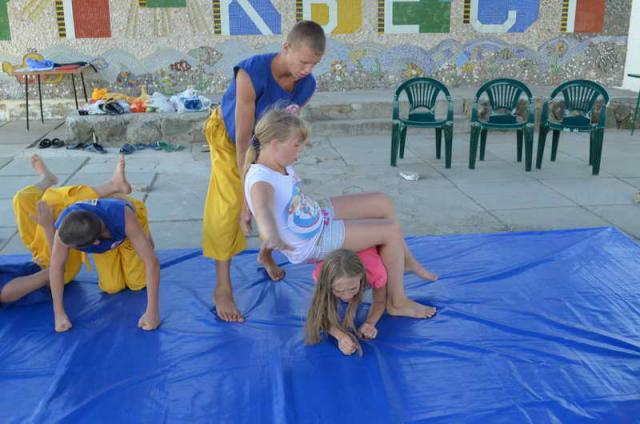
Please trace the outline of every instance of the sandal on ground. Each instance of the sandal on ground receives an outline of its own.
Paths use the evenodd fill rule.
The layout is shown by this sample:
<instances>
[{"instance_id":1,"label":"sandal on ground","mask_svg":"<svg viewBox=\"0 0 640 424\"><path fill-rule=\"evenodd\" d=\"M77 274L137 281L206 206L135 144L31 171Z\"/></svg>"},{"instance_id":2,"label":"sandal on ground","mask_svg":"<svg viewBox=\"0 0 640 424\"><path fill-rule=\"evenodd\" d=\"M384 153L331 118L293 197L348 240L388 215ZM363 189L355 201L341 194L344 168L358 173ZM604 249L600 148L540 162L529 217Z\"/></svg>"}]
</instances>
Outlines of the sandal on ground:
<instances>
[{"instance_id":1,"label":"sandal on ground","mask_svg":"<svg viewBox=\"0 0 640 424\"><path fill-rule=\"evenodd\" d=\"M98 143L92 143L86 145L83 150L91 152L105 154L107 153L104 147Z\"/></svg>"},{"instance_id":2,"label":"sandal on ground","mask_svg":"<svg viewBox=\"0 0 640 424\"><path fill-rule=\"evenodd\" d=\"M40 140L38 144L38 148L41 149L43 149L51 147L52 143L51 139L45 138L41 140Z\"/></svg>"},{"instance_id":3,"label":"sandal on ground","mask_svg":"<svg viewBox=\"0 0 640 424\"><path fill-rule=\"evenodd\" d=\"M65 146L65 142L62 140L58 138L54 138L51 142L52 147L56 148L60 148L64 146Z\"/></svg>"},{"instance_id":4,"label":"sandal on ground","mask_svg":"<svg viewBox=\"0 0 640 424\"><path fill-rule=\"evenodd\" d=\"M85 143L81 142L76 142L78 143L73 143L66 146L66 149L71 150L81 150L85 148Z\"/></svg>"},{"instance_id":5,"label":"sandal on ground","mask_svg":"<svg viewBox=\"0 0 640 424\"><path fill-rule=\"evenodd\" d=\"M148 144L142 143L135 143L133 146L138 150L142 150L152 147Z\"/></svg>"},{"instance_id":6,"label":"sandal on ground","mask_svg":"<svg viewBox=\"0 0 640 424\"><path fill-rule=\"evenodd\" d=\"M127 155L131 154L136 151L136 146L133 145L128 143L124 143L126 144L122 145L119 151L122 154Z\"/></svg>"},{"instance_id":7,"label":"sandal on ground","mask_svg":"<svg viewBox=\"0 0 640 424\"><path fill-rule=\"evenodd\" d=\"M162 150L169 153L174 152L180 151L184 149L184 146L179 144L170 143L168 142L160 141L156 143L158 144L159 149L156 150Z\"/></svg>"}]
</instances>

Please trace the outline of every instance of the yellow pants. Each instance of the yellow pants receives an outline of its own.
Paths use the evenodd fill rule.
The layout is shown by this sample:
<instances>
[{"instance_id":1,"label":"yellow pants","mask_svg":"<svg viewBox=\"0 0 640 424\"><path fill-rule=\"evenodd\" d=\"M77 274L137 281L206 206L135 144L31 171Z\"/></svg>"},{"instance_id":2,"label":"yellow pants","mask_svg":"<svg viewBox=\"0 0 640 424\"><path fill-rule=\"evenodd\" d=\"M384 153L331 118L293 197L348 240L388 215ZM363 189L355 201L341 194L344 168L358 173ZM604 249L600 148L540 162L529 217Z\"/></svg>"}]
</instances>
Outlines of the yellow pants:
<instances>
[{"instance_id":1,"label":"yellow pants","mask_svg":"<svg viewBox=\"0 0 640 424\"><path fill-rule=\"evenodd\" d=\"M45 231L35 222L34 218L37 214L37 203L40 199L44 201L53 208L53 216L55 220L65 208L76 201L98 198L94 190L87 186L77 186L57 188L50 188L45 191L34 185L23 188L16 193L13 199L13 206L19 234L24 244L31 253L34 261L43 269L49 267L50 259L50 253ZM74 250L70 250L65 267L64 278L65 284L74 279L80 270L85 257L84 253Z\"/></svg>"},{"instance_id":2,"label":"yellow pants","mask_svg":"<svg viewBox=\"0 0 640 424\"><path fill-rule=\"evenodd\" d=\"M129 239L127 238L117 247L109 251L99 254L94 254L93 258L97 269L99 287L104 291L108 293L115 293L127 288L134 290L142 290L146 285L146 270L144 264L135 251ZM149 236L149 230L146 205L140 201L134 198L127 196L122 196L134 206L137 218L146 235Z\"/></svg>"},{"instance_id":3,"label":"yellow pants","mask_svg":"<svg viewBox=\"0 0 640 424\"><path fill-rule=\"evenodd\" d=\"M13 198L13 206L20 237L32 254L34 262L43 268L49 268L50 254L45 232L32 218L37 214L36 204L41 199L53 208L53 216L56 220L61 212L73 203L84 200L95 199L100 196L91 187L84 185L50 188L43 192L41 188L32 185L19 190ZM100 288L109 293L115 293L127 287L133 290L138 290L145 287L146 281L144 264L132 248L130 241L127 239L115 249L101 254L93 255L97 270ZM64 278L65 284L73 280L81 268L83 262L88 263L85 253L71 248L65 266ZM136 199L125 197L135 206L137 218L147 235L148 233L147 211L144 204Z\"/></svg>"},{"instance_id":4,"label":"yellow pants","mask_svg":"<svg viewBox=\"0 0 640 424\"><path fill-rule=\"evenodd\" d=\"M204 209L203 224L203 255L221 261L227 261L246 248L246 241L239 224L240 215L243 202L243 190L236 160L236 149L226 130L219 106L211 114L204 126L204 132L209 146L212 170Z\"/></svg>"}]
</instances>

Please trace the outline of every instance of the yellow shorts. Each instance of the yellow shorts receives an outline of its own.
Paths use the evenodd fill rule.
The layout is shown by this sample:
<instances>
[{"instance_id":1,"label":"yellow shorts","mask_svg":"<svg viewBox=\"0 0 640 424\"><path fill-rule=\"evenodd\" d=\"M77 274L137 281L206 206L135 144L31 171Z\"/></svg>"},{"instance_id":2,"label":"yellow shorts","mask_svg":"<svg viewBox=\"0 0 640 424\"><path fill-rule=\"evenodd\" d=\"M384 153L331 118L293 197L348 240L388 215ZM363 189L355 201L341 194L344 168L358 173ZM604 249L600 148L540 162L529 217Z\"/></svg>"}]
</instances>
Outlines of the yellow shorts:
<instances>
[{"instance_id":1,"label":"yellow shorts","mask_svg":"<svg viewBox=\"0 0 640 424\"><path fill-rule=\"evenodd\" d=\"M25 245L31 251L34 261L42 268L49 268L50 254L44 230L32 219L36 214L36 205L39 200L45 201L49 206L53 207L53 215L56 220L61 212L73 203L84 200L95 199L100 196L90 187L85 185L56 187L49 188L45 191L36 186L28 186L17 192L13 199L13 205L20 237ZM133 290L139 290L145 287L146 283L145 269L142 261L134 251L130 242L127 238L120 246L108 252L94 255L100 288L106 292L113 293L120 291L127 287ZM74 279L81 268L83 262L89 265L86 253L71 248L65 266L64 280L66 284ZM147 235L149 234L147 210L144 204L138 200L124 195L124 198L134 205L138 220Z\"/></svg>"},{"instance_id":2,"label":"yellow shorts","mask_svg":"<svg viewBox=\"0 0 640 424\"><path fill-rule=\"evenodd\" d=\"M126 288L133 290L142 290L146 285L146 271L144 263L135 251L128 237L124 242L114 249L100 254L94 254L93 257L97 270L99 287L104 291L108 293L116 293ZM137 199L127 196L118 196L128 201L134 206L137 218L146 235L149 236L149 229L147 211L145 204Z\"/></svg>"},{"instance_id":3,"label":"yellow shorts","mask_svg":"<svg viewBox=\"0 0 640 424\"><path fill-rule=\"evenodd\" d=\"M221 261L227 261L246 248L246 241L239 224L240 215L243 202L243 192L241 180L236 161L236 149L227 132L221 113L220 107L214 109L204 126L204 132L209 146L212 170L204 209L203 224L203 255Z\"/></svg>"}]
</instances>

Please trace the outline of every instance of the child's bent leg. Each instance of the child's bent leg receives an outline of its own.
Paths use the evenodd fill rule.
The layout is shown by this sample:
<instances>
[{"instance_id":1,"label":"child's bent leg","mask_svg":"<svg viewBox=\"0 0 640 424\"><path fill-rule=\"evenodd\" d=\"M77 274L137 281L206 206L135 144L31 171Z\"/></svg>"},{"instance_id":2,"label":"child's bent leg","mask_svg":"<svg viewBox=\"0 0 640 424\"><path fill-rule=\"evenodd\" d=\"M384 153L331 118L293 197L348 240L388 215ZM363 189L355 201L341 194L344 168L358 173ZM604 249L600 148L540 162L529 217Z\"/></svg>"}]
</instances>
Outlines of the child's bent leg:
<instances>
[{"instance_id":1,"label":"child's bent leg","mask_svg":"<svg viewBox=\"0 0 640 424\"><path fill-rule=\"evenodd\" d=\"M278 266L273 259L272 252L273 254L273 249L266 248L263 243L260 249L258 256L257 261L264 266L270 278L274 281L278 281L285 277L285 273L284 269Z\"/></svg>"},{"instance_id":2,"label":"child's bent leg","mask_svg":"<svg viewBox=\"0 0 640 424\"><path fill-rule=\"evenodd\" d=\"M103 253L97 254L93 256L98 276L98 282L100 289L107 293L112 294L116 293L125 289L126 285L125 281L126 278L122 268L122 262L119 248L117 248Z\"/></svg>"},{"instance_id":3,"label":"child's bent leg","mask_svg":"<svg viewBox=\"0 0 640 424\"><path fill-rule=\"evenodd\" d=\"M349 220L360 219L387 219L395 222L399 222L393 203L390 197L383 193L375 192L373 193L363 193L333 197L330 199L334 210L335 219ZM412 254L404 241L404 253L405 271L413 272L424 279L434 281L438 278L437 275L430 272L422 266Z\"/></svg>"},{"instance_id":4,"label":"child's bent leg","mask_svg":"<svg viewBox=\"0 0 640 424\"><path fill-rule=\"evenodd\" d=\"M405 244L398 223L390 220L381 219L345 221L345 241L342 247L355 251L360 251L373 246L379 246L380 253L388 273L387 294L387 312L391 315L405 316L417 318L429 318L435 314L435 308L422 305L407 298L405 293L403 277L404 271L404 248Z\"/></svg>"},{"instance_id":5,"label":"child's bent leg","mask_svg":"<svg viewBox=\"0 0 640 424\"><path fill-rule=\"evenodd\" d=\"M13 198L13 207L17 226L20 237L26 247L31 250L31 246L35 238L38 225L35 220L37 213L37 202L41 199L44 192L42 188L36 185L32 185L23 188L16 193Z\"/></svg>"},{"instance_id":6,"label":"child's bent leg","mask_svg":"<svg viewBox=\"0 0 640 424\"><path fill-rule=\"evenodd\" d=\"M43 269L33 274L15 278L6 284L0 291L0 303L6 303L15 302L26 295L47 285L48 284L49 274L47 269Z\"/></svg>"},{"instance_id":7,"label":"child's bent leg","mask_svg":"<svg viewBox=\"0 0 640 424\"><path fill-rule=\"evenodd\" d=\"M125 168L125 160L124 155L120 155L119 159L111 179L97 186L92 187L98 195L98 197L107 197L113 194L118 193L129 194L133 190L126 177Z\"/></svg>"}]
</instances>

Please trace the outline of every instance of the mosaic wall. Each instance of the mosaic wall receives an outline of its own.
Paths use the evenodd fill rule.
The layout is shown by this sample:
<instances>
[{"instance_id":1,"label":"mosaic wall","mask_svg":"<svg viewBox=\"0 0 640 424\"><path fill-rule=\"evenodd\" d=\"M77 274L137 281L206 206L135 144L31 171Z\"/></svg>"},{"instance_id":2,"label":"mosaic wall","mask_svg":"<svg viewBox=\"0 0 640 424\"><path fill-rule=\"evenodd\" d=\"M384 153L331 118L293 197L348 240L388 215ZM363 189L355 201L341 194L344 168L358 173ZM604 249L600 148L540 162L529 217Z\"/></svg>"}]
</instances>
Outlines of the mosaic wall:
<instances>
[{"instance_id":1,"label":"mosaic wall","mask_svg":"<svg viewBox=\"0 0 640 424\"><path fill-rule=\"evenodd\" d=\"M25 53L36 51L57 62L92 61L100 72L86 79L89 87L106 86L115 91L136 93L140 85L146 85L149 92L159 90L169 95L192 87L207 93L219 93L227 86L233 65L248 55L278 50L286 33L297 20L312 19L321 24L330 35L326 56L315 70L321 90L346 90L396 87L403 79L423 75L435 77L452 86L478 86L487 79L510 76L535 85L553 85L570 78L594 79L612 87L622 82L631 0L130 0L0 0L0 60L19 65ZM0 73L0 99L22 98L23 90L15 79ZM45 95L68 96L72 91L69 83L44 86Z\"/></svg>"}]
</instances>

